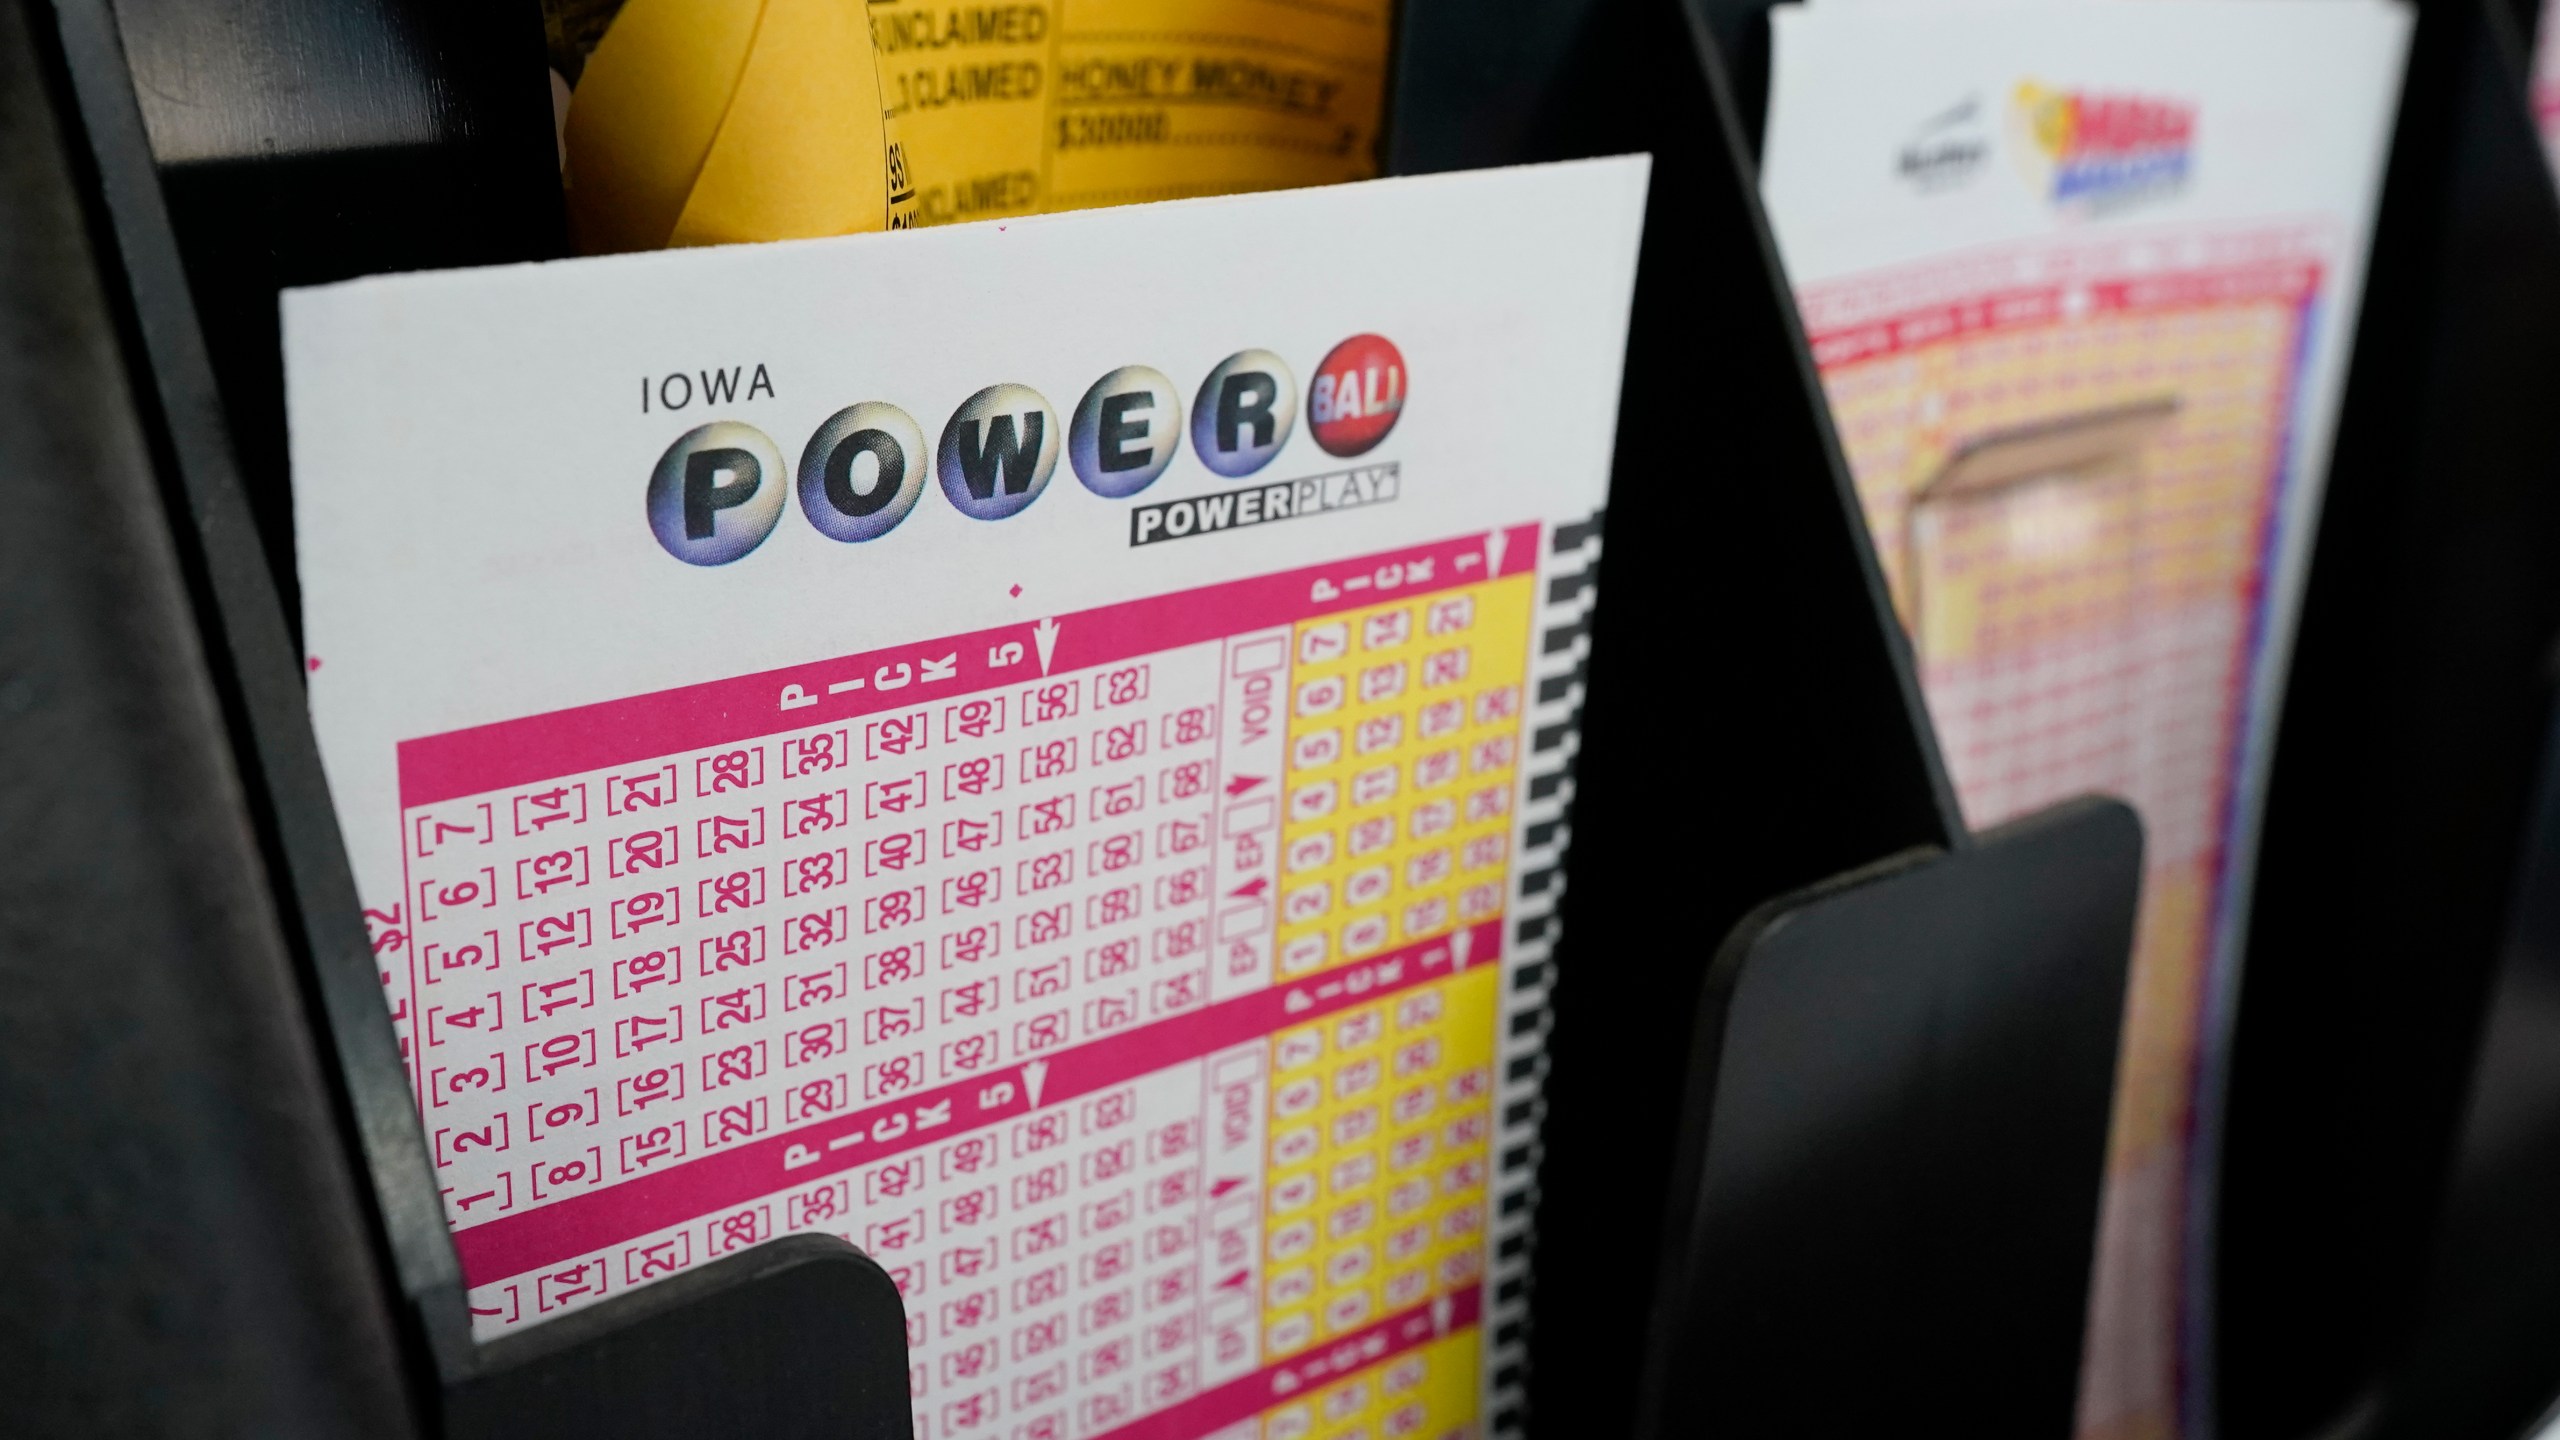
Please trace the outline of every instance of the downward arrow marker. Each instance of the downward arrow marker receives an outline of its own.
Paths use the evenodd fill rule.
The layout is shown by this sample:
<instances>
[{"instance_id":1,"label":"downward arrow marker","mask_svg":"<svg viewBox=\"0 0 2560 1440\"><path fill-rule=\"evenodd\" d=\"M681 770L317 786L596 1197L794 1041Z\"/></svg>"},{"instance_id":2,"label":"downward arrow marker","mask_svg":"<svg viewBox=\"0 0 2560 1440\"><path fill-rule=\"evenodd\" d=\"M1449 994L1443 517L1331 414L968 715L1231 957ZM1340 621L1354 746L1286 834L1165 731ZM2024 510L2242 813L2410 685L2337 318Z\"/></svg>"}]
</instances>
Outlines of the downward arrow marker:
<instances>
[{"instance_id":1,"label":"downward arrow marker","mask_svg":"<svg viewBox=\"0 0 2560 1440\"><path fill-rule=\"evenodd\" d=\"M1044 617L1034 625L1035 640L1044 677L1049 673L1061 626L1053 617Z\"/></svg>"}]
</instances>

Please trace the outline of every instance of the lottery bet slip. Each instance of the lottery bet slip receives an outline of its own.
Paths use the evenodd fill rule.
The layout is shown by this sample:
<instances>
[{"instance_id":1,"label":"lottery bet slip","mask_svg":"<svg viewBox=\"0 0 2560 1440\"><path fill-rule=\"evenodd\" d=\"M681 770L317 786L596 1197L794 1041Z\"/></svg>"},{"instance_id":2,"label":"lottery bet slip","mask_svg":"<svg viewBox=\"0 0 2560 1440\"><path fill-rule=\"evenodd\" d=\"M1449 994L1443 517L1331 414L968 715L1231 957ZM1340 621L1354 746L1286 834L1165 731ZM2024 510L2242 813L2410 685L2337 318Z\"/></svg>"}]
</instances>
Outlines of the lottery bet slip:
<instances>
[{"instance_id":1,"label":"lottery bet slip","mask_svg":"<svg viewBox=\"0 0 2560 1440\"><path fill-rule=\"evenodd\" d=\"M2258 822L2299 595L2310 559L2412 17L2394 0L2110 0L2058 7L2033 0L1819 1L1772 10L1772 78L1762 188L1849 466L1967 820L1990 826L2082 792L2121 795L2142 815L2146 854L2079 1422L2089 1440L2177 1434L2180 1413L2207 1413L2192 1350L2210 1330L2210 1249L2189 1243L2214 1208L2214 1166Z\"/></svg>"},{"instance_id":2,"label":"lottery bet slip","mask_svg":"<svg viewBox=\"0 0 2560 1440\"><path fill-rule=\"evenodd\" d=\"M481 1337L505 1335L783 1233L838 1233L880 1261L905 1297L919 1437L1473 1434L1491 1402L1525 1208L1544 976L1647 163L1636 157L1104 210L922 231L377 278L286 294L284 318L310 705Z\"/></svg>"}]
</instances>

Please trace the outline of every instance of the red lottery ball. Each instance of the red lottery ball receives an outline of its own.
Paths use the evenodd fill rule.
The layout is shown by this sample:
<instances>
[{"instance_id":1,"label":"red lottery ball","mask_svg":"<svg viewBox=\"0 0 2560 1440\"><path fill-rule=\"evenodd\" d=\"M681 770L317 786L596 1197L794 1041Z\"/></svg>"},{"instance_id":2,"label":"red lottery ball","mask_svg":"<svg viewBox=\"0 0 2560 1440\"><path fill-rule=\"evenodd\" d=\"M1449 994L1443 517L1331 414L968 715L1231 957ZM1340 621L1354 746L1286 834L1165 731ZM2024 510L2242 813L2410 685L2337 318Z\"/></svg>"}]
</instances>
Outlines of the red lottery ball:
<instances>
[{"instance_id":1,"label":"red lottery ball","mask_svg":"<svg viewBox=\"0 0 2560 1440\"><path fill-rule=\"evenodd\" d=\"M1326 355L1308 389L1310 430L1319 447L1333 456L1346 457L1363 454L1381 443L1396 424L1406 399L1407 378L1401 354L1392 342L1376 334L1360 334L1339 343Z\"/></svg>"}]
</instances>

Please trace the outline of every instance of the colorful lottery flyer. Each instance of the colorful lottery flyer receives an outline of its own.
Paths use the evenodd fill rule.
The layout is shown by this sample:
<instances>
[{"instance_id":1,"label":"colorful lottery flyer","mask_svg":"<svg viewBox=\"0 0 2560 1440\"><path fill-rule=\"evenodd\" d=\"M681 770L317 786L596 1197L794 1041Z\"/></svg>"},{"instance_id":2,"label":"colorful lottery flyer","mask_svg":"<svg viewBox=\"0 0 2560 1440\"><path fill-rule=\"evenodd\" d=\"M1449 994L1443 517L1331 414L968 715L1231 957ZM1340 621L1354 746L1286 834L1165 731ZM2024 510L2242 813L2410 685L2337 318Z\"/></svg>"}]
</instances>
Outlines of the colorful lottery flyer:
<instances>
[{"instance_id":1,"label":"colorful lottery flyer","mask_svg":"<svg viewBox=\"0 0 2560 1440\"><path fill-rule=\"evenodd\" d=\"M905 1296L918 1437L1478 1435L1515 1356L1547 949L1647 164L1636 157L829 239L362 280L286 296L285 327L311 708L481 1336L499 1337L787 1232L838 1233L882 1263Z\"/></svg>"},{"instance_id":2,"label":"colorful lottery flyer","mask_svg":"<svg viewBox=\"0 0 2560 1440\"><path fill-rule=\"evenodd\" d=\"M1985 826L2082 792L2114 793L2134 803L2146 826L2146 865L2081 1404L2084 1436L2169 1436L2203 1390L2205 1251L2187 1238L2211 1209L2211 1154L2260 787L2340 389L2409 26L2404 8L2369 0L2162 0L2058 6L2027 0L1827 4L1778 9L1763 190L1846 453L1967 820Z\"/></svg>"}]
</instances>

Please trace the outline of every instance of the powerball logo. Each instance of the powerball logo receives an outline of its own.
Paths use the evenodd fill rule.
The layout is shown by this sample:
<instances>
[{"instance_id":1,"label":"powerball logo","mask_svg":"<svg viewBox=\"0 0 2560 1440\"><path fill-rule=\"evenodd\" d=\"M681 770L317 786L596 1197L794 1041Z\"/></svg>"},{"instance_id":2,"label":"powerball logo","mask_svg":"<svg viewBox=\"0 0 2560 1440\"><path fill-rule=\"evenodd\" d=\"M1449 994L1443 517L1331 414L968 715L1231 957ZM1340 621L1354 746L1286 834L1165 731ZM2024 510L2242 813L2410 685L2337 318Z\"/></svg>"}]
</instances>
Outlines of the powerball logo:
<instances>
[{"instance_id":1,"label":"powerball logo","mask_svg":"<svg viewBox=\"0 0 2560 1440\"><path fill-rule=\"evenodd\" d=\"M2029 184L2059 209L2091 213L2114 210L2139 201L2166 198L2184 188L2192 167L2198 109L2193 103L2161 97L2053 88L2024 80L2015 88L2010 119Z\"/></svg>"},{"instance_id":2,"label":"powerball logo","mask_svg":"<svg viewBox=\"0 0 2560 1440\"><path fill-rule=\"evenodd\" d=\"M716 418L687 430L664 452L646 480L647 526L668 555L693 566L729 565L757 549L778 526L794 495L809 524L827 539L850 544L877 540L897 529L931 487L972 520L1004 521L1026 510L1045 492L1062 459L1086 489L1103 500L1129 500L1164 476L1187 439L1202 468L1223 482L1242 482L1273 463L1299 425L1298 377L1281 355L1256 347L1228 355L1199 383L1186 425L1182 394L1168 375L1144 364L1120 365L1093 382L1070 413L1028 384L996 383L978 390L953 410L936 443L907 411L884 399L861 400L834 412L810 435L795 466L765 430L740 419ZM1129 525L1132 547L1395 500L1400 470L1393 461L1133 508ZM1323 357L1306 392L1307 435L1323 453L1338 460L1364 455L1388 438L1407 404L1408 372L1399 348L1382 335L1362 333L1338 343ZM687 410L697 398L723 406L779 397L766 366L703 372L700 390L683 372L641 381L642 414Z\"/></svg>"}]
</instances>

